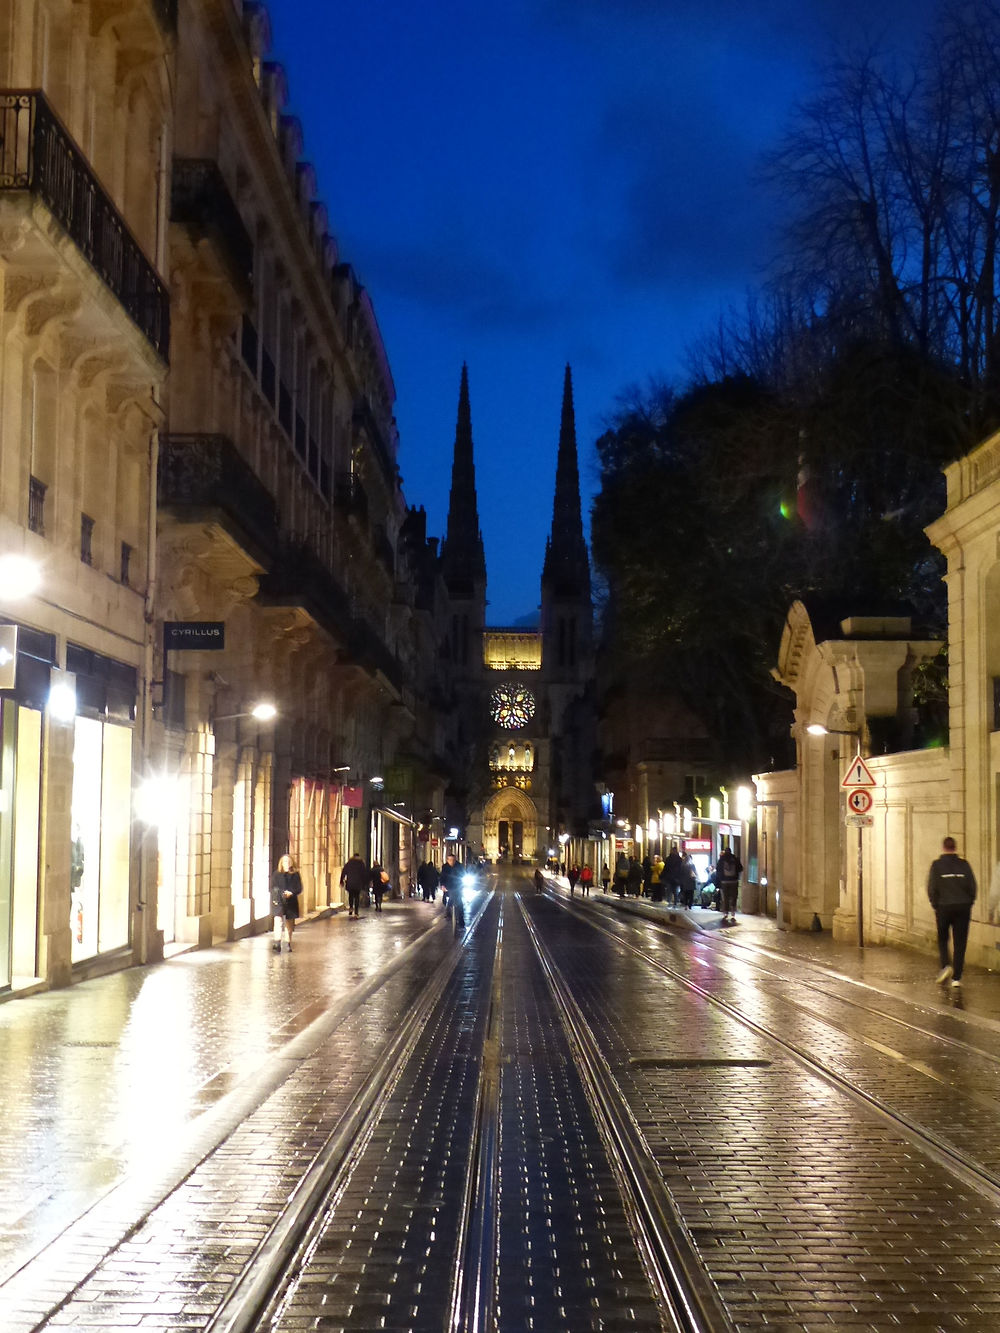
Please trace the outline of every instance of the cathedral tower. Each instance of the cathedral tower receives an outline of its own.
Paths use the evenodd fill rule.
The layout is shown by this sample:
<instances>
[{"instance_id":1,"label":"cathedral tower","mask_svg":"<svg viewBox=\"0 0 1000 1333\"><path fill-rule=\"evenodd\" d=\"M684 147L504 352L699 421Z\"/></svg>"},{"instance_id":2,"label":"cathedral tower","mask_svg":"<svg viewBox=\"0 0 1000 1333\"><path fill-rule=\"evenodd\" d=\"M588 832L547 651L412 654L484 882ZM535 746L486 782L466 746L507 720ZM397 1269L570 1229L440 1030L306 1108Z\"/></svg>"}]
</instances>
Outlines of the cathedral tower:
<instances>
[{"instance_id":1,"label":"cathedral tower","mask_svg":"<svg viewBox=\"0 0 1000 1333\"><path fill-rule=\"evenodd\" d=\"M486 593L486 567L483 541L479 525L467 366L462 366L446 536L442 545L441 568L452 606L452 623L449 635L450 656L457 673L477 675L476 665L481 663L481 636L485 621Z\"/></svg>"},{"instance_id":2,"label":"cathedral tower","mask_svg":"<svg viewBox=\"0 0 1000 1333\"><path fill-rule=\"evenodd\" d=\"M571 370L568 364L565 371L552 524L546 545L541 584L541 626L543 637L543 657L548 679L571 681L589 678L593 618L589 561L582 522Z\"/></svg>"}]
</instances>

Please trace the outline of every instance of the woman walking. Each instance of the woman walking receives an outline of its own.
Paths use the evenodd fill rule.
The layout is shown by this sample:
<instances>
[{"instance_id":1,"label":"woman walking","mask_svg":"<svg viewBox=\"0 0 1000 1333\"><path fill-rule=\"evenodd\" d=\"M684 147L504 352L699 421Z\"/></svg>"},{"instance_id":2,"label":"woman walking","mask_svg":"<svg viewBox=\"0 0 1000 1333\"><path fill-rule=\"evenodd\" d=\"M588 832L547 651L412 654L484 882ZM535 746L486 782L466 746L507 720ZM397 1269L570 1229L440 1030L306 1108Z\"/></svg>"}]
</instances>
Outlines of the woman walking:
<instances>
[{"instance_id":1,"label":"woman walking","mask_svg":"<svg viewBox=\"0 0 1000 1333\"><path fill-rule=\"evenodd\" d=\"M302 890L301 879L291 855L285 854L280 858L271 883L271 904L274 933L272 948L274 952L281 952L282 932L286 933L288 951L292 952L292 937L296 919L299 914L299 900Z\"/></svg>"}]
</instances>

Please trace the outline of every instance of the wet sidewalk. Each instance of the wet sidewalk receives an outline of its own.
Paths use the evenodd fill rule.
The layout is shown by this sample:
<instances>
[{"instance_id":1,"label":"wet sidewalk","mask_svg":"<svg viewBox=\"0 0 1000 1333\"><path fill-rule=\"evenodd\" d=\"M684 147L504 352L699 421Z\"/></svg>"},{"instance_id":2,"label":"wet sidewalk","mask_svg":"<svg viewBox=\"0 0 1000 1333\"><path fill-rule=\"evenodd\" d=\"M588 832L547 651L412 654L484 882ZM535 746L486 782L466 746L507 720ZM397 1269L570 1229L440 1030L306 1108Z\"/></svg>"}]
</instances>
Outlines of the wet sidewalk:
<instances>
[{"instance_id":1,"label":"wet sidewalk","mask_svg":"<svg viewBox=\"0 0 1000 1333\"><path fill-rule=\"evenodd\" d=\"M312 1030L329 1026L339 1007L354 1005L392 969L411 957L429 931L445 940L441 907L414 901L388 905L380 916L372 910L355 922L341 915L312 921L295 930L293 953L274 954L269 934L182 955L159 965L131 969L66 988L0 1004L0 1066L3 1070L4 1113L0 1127L0 1284L114 1190L127 1186L138 1208L152 1189L162 1189L183 1175L271 1094L306 1047Z\"/></svg>"},{"instance_id":2,"label":"wet sidewalk","mask_svg":"<svg viewBox=\"0 0 1000 1333\"><path fill-rule=\"evenodd\" d=\"M934 1007L960 1010L972 1021L1000 1024L1000 973L966 963L961 992L936 985L939 966L936 952L925 953L895 945L867 944L863 949L855 943L835 940L829 931L799 932L781 930L771 916L738 913L736 927L723 927L721 912L699 908L683 909L641 898L623 897L597 890L586 901L667 924L675 928L768 950L785 958L807 962L856 985ZM569 884L565 877L548 875L548 883L569 895ZM573 895L574 901L582 901L579 887Z\"/></svg>"}]
</instances>

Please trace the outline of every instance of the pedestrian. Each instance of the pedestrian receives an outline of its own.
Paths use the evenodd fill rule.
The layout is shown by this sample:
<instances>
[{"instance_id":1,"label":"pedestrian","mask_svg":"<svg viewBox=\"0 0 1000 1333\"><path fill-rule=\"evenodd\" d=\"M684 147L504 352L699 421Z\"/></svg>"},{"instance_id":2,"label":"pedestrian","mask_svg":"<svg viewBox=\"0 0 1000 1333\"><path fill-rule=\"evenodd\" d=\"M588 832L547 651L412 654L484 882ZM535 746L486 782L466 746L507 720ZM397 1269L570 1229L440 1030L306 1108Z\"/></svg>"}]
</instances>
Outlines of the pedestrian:
<instances>
[{"instance_id":1,"label":"pedestrian","mask_svg":"<svg viewBox=\"0 0 1000 1333\"><path fill-rule=\"evenodd\" d=\"M627 873L627 890L630 896L638 897L641 893L642 881L642 867L638 860L633 856L629 863Z\"/></svg>"},{"instance_id":2,"label":"pedestrian","mask_svg":"<svg viewBox=\"0 0 1000 1333\"><path fill-rule=\"evenodd\" d=\"M740 875L742 874L743 866L731 849L727 847L720 856L716 868L717 880L721 891L723 916L722 925L736 924L736 909Z\"/></svg>"},{"instance_id":3,"label":"pedestrian","mask_svg":"<svg viewBox=\"0 0 1000 1333\"><path fill-rule=\"evenodd\" d=\"M664 860L658 852L652 861L650 891L652 900L660 903L663 899L663 888L662 877L665 866Z\"/></svg>"},{"instance_id":4,"label":"pedestrian","mask_svg":"<svg viewBox=\"0 0 1000 1333\"><path fill-rule=\"evenodd\" d=\"M441 870L440 881L443 892L444 903L450 914L454 914L455 921L459 924L464 924L464 915L461 891L462 871L457 862L454 853L449 853Z\"/></svg>"},{"instance_id":5,"label":"pedestrian","mask_svg":"<svg viewBox=\"0 0 1000 1333\"><path fill-rule=\"evenodd\" d=\"M693 858L687 850L682 856L680 873L681 877L680 892L681 906L687 909L693 908L693 902L697 881L697 872Z\"/></svg>"},{"instance_id":6,"label":"pedestrian","mask_svg":"<svg viewBox=\"0 0 1000 1333\"><path fill-rule=\"evenodd\" d=\"M651 898L652 894L652 881L653 863L651 858L648 853L643 858L641 863L642 875L642 896Z\"/></svg>"},{"instance_id":7,"label":"pedestrian","mask_svg":"<svg viewBox=\"0 0 1000 1333\"><path fill-rule=\"evenodd\" d=\"M939 984L946 985L950 979L952 988L958 989L961 985L972 907L977 895L977 885L970 863L958 856L955 839L947 836L943 842L943 853L931 865L928 880L927 893L936 917L939 954L941 970L937 978ZM952 962L949 964L949 931L952 937Z\"/></svg>"},{"instance_id":8,"label":"pedestrian","mask_svg":"<svg viewBox=\"0 0 1000 1333\"><path fill-rule=\"evenodd\" d=\"M682 860L676 843L673 843L669 853L660 879L665 885L665 894L667 902L673 905L677 905L680 889Z\"/></svg>"},{"instance_id":9,"label":"pedestrian","mask_svg":"<svg viewBox=\"0 0 1000 1333\"><path fill-rule=\"evenodd\" d=\"M579 881L581 888L582 896L586 897L590 895L590 891L593 881L593 869L588 865L584 865L580 871L580 876Z\"/></svg>"},{"instance_id":10,"label":"pedestrian","mask_svg":"<svg viewBox=\"0 0 1000 1333\"><path fill-rule=\"evenodd\" d=\"M609 864L605 862L602 864L601 875L602 890L606 895L608 892L611 878Z\"/></svg>"},{"instance_id":11,"label":"pedestrian","mask_svg":"<svg viewBox=\"0 0 1000 1333\"><path fill-rule=\"evenodd\" d=\"M376 913L381 913L383 899L389 888L389 874L376 859L372 864L370 876L371 889Z\"/></svg>"},{"instance_id":12,"label":"pedestrian","mask_svg":"<svg viewBox=\"0 0 1000 1333\"><path fill-rule=\"evenodd\" d=\"M439 880L439 872L433 861L428 860L421 863L417 873L417 882L421 892L422 900L427 901L435 901Z\"/></svg>"},{"instance_id":13,"label":"pedestrian","mask_svg":"<svg viewBox=\"0 0 1000 1333\"><path fill-rule=\"evenodd\" d=\"M535 892L538 893L542 892L544 888L544 879L542 871L540 867L536 867L534 873L534 880Z\"/></svg>"},{"instance_id":14,"label":"pedestrian","mask_svg":"<svg viewBox=\"0 0 1000 1333\"><path fill-rule=\"evenodd\" d=\"M346 887L348 895L349 917L358 919L361 894L369 885L371 872L359 852L355 851L343 868L340 880L341 887Z\"/></svg>"},{"instance_id":15,"label":"pedestrian","mask_svg":"<svg viewBox=\"0 0 1000 1333\"><path fill-rule=\"evenodd\" d=\"M571 895L573 894L580 875L580 867L574 863L568 870L567 874Z\"/></svg>"},{"instance_id":16,"label":"pedestrian","mask_svg":"<svg viewBox=\"0 0 1000 1333\"><path fill-rule=\"evenodd\" d=\"M617 858L614 877L614 884L615 890L619 897L623 897L626 891L628 882L629 863L628 859L622 851Z\"/></svg>"},{"instance_id":17,"label":"pedestrian","mask_svg":"<svg viewBox=\"0 0 1000 1333\"><path fill-rule=\"evenodd\" d=\"M287 951L292 952L292 937L296 920L299 914L299 901L302 890L301 878L290 855L286 854L280 857L271 882L271 908L273 916L273 951L280 954L282 934L287 934Z\"/></svg>"}]
</instances>

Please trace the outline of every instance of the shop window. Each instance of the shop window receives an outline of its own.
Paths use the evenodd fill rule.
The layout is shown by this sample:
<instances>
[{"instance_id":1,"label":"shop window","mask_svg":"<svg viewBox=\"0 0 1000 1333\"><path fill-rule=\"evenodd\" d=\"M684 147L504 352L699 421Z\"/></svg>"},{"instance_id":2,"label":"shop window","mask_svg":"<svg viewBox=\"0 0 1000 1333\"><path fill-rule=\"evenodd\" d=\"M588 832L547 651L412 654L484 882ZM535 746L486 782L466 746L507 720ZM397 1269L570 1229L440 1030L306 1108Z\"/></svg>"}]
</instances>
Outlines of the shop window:
<instances>
[{"instance_id":1,"label":"shop window","mask_svg":"<svg viewBox=\"0 0 1000 1333\"><path fill-rule=\"evenodd\" d=\"M71 805L71 845L70 849L72 960L76 962L128 944L129 927L130 837L132 730L79 715L75 721Z\"/></svg>"}]
</instances>

